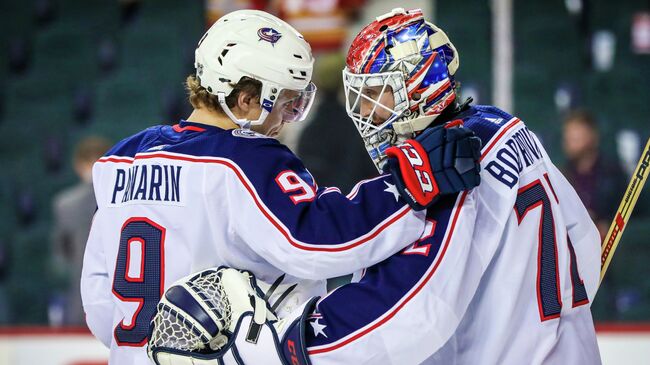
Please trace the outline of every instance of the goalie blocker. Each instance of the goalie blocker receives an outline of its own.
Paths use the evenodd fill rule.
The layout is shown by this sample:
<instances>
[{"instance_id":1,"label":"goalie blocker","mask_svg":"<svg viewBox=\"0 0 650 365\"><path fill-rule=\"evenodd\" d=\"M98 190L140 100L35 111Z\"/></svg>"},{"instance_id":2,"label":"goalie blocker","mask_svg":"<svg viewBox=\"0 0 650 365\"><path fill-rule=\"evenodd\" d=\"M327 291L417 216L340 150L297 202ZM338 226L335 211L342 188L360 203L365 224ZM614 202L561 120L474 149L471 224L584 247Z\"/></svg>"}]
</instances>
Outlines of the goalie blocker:
<instances>
[{"instance_id":1,"label":"goalie blocker","mask_svg":"<svg viewBox=\"0 0 650 365\"><path fill-rule=\"evenodd\" d=\"M147 351L150 358L158 365L168 365L269 364L273 365L296 364L310 364L305 349L305 330L306 316L310 313L318 298L314 297L295 310L283 320L278 321L264 300L252 274L234 269L221 267L217 269L208 269L189 276L178 281L167 290L157 307L157 311L151 323L151 332Z\"/></svg>"}]
</instances>

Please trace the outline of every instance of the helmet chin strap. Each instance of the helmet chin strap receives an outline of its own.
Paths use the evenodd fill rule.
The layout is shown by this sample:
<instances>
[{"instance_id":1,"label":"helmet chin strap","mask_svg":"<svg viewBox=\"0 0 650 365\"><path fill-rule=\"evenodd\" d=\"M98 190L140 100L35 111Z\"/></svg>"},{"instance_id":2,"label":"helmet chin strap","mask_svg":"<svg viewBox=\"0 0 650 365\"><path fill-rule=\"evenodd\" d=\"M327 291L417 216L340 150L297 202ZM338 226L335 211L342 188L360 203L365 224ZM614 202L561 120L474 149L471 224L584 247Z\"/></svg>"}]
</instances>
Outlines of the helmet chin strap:
<instances>
[{"instance_id":1,"label":"helmet chin strap","mask_svg":"<svg viewBox=\"0 0 650 365\"><path fill-rule=\"evenodd\" d=\"M409 139L414 134L423 130L430 126L434 120L443 114L449 113L456 114L468 108L469 104L474 100L470 97L460 104L454 102L446 108L441 113L424 116L424 104L420 104L419 111L420 116L415 118L393 122L392 126L395 132L399 136L408 136Z\"/></svg>"},{"instance_id":2,"label":"helmet chin strap","mask_svg":"<svg viewBox=\"0 0 650 365\"><path fill-rule=\"evenodd\" d=\"M394 130L396 134L403 136L412 136L413 134L423 130L430 125L433 121L438 115L431 115L427 116L423 116L411 119L393 122L392 125Z\"/></svg>"},{"instance_id":3,"label":"helmet chin strap","mask_svg":"<svg viewBox=\"0 0 650 365\"><path fill-rule=\"evenodd\" d=\"M225 94L221 92L217 94L218 101L222 109L227 116L236 124L243 129L249 129L253 125L262 125L269 113L265 108L263 108L259 118L256 120L240 119L235 116L227 105L225 98Z\"/></svg>"}]
</instances>

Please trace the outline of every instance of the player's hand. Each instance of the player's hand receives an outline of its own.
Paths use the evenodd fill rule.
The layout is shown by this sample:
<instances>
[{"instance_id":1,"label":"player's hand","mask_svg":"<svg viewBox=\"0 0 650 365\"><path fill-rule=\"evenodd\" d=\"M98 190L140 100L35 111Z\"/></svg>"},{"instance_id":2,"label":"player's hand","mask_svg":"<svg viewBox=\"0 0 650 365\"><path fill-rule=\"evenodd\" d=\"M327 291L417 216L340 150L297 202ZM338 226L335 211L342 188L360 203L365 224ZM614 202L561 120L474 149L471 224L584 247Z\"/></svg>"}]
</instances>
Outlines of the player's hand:
<instances>
[{"instance_id":1,"label":"player's hand","mask_svg":"<svg viewBox=\"0 0 650 365\"><path fill-rule=\"evenodd\" d=\"M388 148L386 152L388 159L387 167L392 175L400 194L414 210L426 209L437 201L441 195L455 193L474 188L480 184L480 167L479 162L481 145L481 141L474 132L463 126L462 121L458 120L428 129L414 139L410 139L399 145Z\"/></svg>"}]
</instances>

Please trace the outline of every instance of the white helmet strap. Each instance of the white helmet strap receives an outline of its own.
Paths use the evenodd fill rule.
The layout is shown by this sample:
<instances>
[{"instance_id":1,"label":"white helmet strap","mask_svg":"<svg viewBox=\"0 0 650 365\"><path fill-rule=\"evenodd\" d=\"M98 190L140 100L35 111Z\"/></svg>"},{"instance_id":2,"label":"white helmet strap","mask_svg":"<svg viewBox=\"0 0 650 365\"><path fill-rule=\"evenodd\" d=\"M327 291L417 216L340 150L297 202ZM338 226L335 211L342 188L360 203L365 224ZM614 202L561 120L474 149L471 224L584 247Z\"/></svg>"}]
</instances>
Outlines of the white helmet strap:
<instances>
[{"instance_id":1,"label":"white helmet strap","mask_svg":"<svg viewBox=\"0 0 650 365\"><path fill-rule=\"evenodd\" d=\"M410 136L415 133L423 130L430 125L437 116L438 115L428 115L406 120L396 121L391 124L396 134L406 136Z\"/></svg>"},{"instance_id":2,"label":"white helmet strap","mask_svg":"<svg viewBox=\"0 0 650 365\"><path fill-rule=\"evenodd\" d=\"M224 112L233 122L239 126L244 129L250 129L251 125L259 125L263 123L270 112L263 107L259 118L256 120L240 119L235 116L227 105L225 98L226 98L225 94L219 91L217 94L218 101L221 107Z\"/></svg>"}]
</instances>

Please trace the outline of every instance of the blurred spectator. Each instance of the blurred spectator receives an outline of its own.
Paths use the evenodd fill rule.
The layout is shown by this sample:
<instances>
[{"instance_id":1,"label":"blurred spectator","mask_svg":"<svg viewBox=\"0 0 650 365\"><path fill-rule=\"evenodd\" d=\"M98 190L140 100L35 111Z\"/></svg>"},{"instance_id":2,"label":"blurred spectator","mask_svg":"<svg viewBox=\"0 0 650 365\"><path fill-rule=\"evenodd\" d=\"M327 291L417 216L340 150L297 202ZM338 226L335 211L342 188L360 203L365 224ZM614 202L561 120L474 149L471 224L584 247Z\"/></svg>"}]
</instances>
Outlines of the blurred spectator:
<instances>
[{"instance_id":1,"label":"blurred spectator","mask_svg":"<svg viewBox=\"0 0 650 365\"><path fill-rule=\"evenodd\" d=\"M304 162L320 186L334 186L340 188L342 192L350 191L356 182L377 175L377 171L360 141L360 136L353 123L347 115L345 109L341 72L344 66L343 56L339 54L321 55L317 60L314 73L315 81L319 87L317 100L318 104L313 106L315 110L311 112L313 119L305 126L298 145L297 154Z\"/></svg>"},{"instance_id":2,"label":"blurred spectator","mask_svg":"<svg viewBox=\"0 0 650 365\"><path fill-rule=\"evenodd\" d=\"M54 296L62 299L51 302L59 308L50 308L50 313L63 313L58 319L51 318L52 324L75 325L85 325L84 313L82 307L79 286L84 250L96 204L92 183L92 167L95 161L103 155L111 146L107 140L99 137L86 137L76 147L73 159L74 170L79 178L79 183L57 194L53 201L54 226L52 234L53 255L55 272L64 281L62 292Z\"/></svg>"},{"instance_id":3,"label":"blurred spectator","mask_svg":"<svg viewBox=\"0 0 650 365\"><path fill-rule=\"evenodd\" d=\"M569 113L564 120L563 137L563 146L567 161L564 173L575 189L591 215L599 230L602 238L606 234L610 223L617 208L625 188L626 177L620 165L615 161L607 159L600 151L600 138L598 128L594 116L586 111L579 110Z\"/></svg>"}]
</instances>

